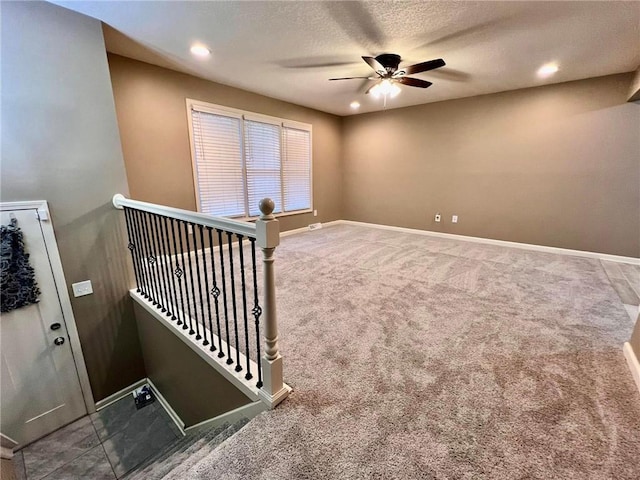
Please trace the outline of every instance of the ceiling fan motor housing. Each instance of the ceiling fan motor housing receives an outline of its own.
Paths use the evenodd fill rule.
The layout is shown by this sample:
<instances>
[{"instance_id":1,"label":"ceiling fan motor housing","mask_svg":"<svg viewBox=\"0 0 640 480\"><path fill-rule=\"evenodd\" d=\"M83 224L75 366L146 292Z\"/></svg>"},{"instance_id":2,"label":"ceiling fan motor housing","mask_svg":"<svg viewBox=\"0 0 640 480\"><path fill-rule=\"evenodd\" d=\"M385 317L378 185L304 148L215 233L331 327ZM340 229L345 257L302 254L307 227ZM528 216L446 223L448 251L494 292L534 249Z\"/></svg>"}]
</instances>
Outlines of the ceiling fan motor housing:
<instances>
[{"instance_id":1,"label":"ceiling fan motor housing","mask_svg":"<svg viewBox=\"0 0 640 480\"><path fill-rule=\"evenodd\" d=\"M377 61L386 69L389 74L395 72L398 68L401 58L398 54L382 54L375 57L376 61Z\"/></svg>"}]
</instances>

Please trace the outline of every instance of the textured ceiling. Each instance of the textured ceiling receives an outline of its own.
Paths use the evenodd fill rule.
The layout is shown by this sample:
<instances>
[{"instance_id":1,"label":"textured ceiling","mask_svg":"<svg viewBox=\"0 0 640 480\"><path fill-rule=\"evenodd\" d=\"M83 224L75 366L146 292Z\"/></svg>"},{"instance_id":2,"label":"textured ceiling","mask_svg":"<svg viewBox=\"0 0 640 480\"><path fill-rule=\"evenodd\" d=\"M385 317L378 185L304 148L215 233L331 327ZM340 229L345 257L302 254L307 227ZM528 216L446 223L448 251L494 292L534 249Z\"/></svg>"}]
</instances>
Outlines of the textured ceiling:
<instances>
[{"instance_id":1,"label":"textured ceiling","mask_svg":"<svg viewBox=\"0 0 640 480\"><path fill-rule=\"evenodd\" d=\"M362 103L358 113L381 110L383 102L363 93L367 87L359 80L328 82L331 77L371 75L372 71L359 57L394 52L403 56L401 66L442 57L448 66L414 76L434 82L429 89L403 87L397 98L387 100L387 109L636 70L640 62L640 2L379 2L238 2L53 1L58 4L103 21L113 29L106 29L107 48L114 53L192 74L221 83L339 115L354 114L349 105L354 99ZM545 81L536 77L536 69L548 62L558 62L561 71ZM213 54L205 60L195 59L189 52L190 45L197 41L209 46Z\"/></svg>"}]
</instances>

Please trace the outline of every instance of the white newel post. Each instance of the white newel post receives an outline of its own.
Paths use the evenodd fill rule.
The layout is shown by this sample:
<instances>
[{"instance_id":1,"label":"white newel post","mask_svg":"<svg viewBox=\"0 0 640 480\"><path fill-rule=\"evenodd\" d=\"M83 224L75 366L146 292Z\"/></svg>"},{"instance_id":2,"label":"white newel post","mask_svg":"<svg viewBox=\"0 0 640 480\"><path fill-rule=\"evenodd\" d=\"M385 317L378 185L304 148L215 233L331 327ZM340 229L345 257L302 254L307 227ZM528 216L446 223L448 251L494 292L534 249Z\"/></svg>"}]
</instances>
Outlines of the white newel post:
<instances>
[{"instance_id":1,"label":"white newel post","mask_svg":"<svg viewBox=\"0 0 640 480\"><path fill-rule=\"evenodd\" d=\"M278 331L276 307L275 286L274 252L280 241L279 228L279 222L272 213L275 206L273 200L266 198L260 201L259 206L262 215L256 222L256 244L262 249L263 257L263 274L264 278L263 289L263 321L265 344L264 354L261 359L263 374L263 388L258 392L272 409L288 395L289 390L283 382L283 373L282 358L279 353L278 346Z\"/></svg>"}]
</instances>

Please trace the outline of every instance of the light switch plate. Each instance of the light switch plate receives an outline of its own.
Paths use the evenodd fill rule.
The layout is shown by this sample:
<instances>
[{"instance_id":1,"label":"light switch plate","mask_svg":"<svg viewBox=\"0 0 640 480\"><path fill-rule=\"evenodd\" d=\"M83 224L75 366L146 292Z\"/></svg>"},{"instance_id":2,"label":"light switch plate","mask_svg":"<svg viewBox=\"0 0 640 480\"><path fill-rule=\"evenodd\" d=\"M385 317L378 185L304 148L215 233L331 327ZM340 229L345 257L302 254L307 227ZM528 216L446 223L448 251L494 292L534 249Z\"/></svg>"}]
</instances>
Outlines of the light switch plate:
<instances>
[{"instance_id":1,"label":"light switch plate","mask_svg":"<svg viewBox=\"0 0 640 480\"><path fill-rule=\"evenodd\" d=\"M90 280L85 281L72 284L73 294L74 292L74 297L78 297L88 295L93 293L92 284Z\"/></svg>"}]
</instances>

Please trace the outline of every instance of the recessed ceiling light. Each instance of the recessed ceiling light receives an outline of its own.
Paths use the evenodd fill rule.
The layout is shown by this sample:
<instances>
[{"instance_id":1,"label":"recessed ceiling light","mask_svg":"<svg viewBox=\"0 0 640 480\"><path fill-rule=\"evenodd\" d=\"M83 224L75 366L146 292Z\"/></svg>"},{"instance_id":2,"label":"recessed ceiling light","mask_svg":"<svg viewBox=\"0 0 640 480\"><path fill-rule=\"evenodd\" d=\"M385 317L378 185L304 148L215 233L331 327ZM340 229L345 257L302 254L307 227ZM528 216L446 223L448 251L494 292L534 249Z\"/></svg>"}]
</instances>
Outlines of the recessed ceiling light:
<instances>
[{"instance_id":1,"label":"recessed ceiling light","mask_svg":"<svg viewBox=\"0 0 640 480\"><path fill-rule=\"evenodd\" d=\"M191 46L190 50L192 54L197 56L200 57L205 57L209 56L211 52L208 48L203 45L199 44L195 44Z\"/></svg>"},{"instance_id":2,"label":"recessed ceiling light","mask_svg":"<svg viewBox=\"0 0 640 480\"><path fill-rule=\"evenodd\" d=\"M356 101L352 101L350 105L351 109L357 110L360 106L360 103Z\"/></svg>"},{"instance_id":3,"label":"recessed ceiling light","mask_svg":"<svg viewBox=\"0 0 640 480\"><path fill-rule=\"evenodd\" d=\"M550 63L546 64L539 68L537 72L538 76L542 78L546 78L556 73L559 69L556 63Z\"/></svg>"}]
</instances>

